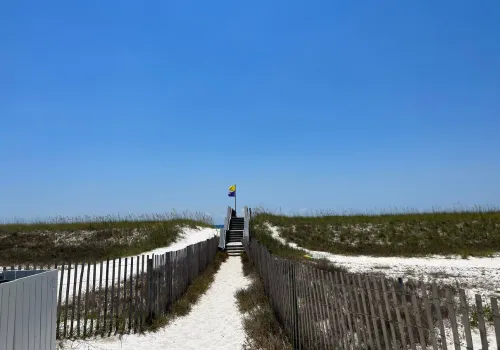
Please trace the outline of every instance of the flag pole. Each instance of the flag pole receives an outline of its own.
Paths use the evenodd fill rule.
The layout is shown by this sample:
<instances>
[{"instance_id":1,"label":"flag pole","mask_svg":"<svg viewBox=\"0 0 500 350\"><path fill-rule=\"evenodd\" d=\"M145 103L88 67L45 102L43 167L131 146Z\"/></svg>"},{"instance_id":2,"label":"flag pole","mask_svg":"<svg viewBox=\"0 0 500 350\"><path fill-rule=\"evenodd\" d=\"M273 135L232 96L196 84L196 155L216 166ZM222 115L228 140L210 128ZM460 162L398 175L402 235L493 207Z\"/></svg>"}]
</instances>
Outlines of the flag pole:
<instances>
[{"instance_id":1,"label":"flag pole","mask_svg":"<svg viewBox=\"0 0 500 350\"><path fill-rule=\"evenodd\" d=\"M235 197L234 195L235 199L235 205L234 203L235 209L235 216L237 216L236 205L236 203L237 189L235 184Z\"/></svg>"}]
</instances>

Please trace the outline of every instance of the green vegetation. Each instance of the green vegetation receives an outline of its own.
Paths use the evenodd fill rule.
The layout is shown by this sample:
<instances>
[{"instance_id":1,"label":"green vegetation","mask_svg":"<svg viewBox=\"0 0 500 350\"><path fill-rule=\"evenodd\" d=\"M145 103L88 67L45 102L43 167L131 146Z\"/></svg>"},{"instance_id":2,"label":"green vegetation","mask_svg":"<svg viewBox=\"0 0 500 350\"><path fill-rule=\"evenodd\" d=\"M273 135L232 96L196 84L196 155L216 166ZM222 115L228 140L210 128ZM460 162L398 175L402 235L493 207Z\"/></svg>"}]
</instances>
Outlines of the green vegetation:
<instances>
[{"instance_id":1,"label":"green vegetation","mask_svg":"<svg viewBox=\"0 0 500 350\"><path fill-rule=\"evenodd\" d=\"M292 349L292 346L285 333L275 316L269 300L265 293L263 284L256 271L249 260L247 255L244 252L241 256L243 265L243 271L245 276L249 276L251 280L250 286L245 289L240 289L236 294L239 309L244 315L244 327L247 334L247 338L243 347L245 349L277 349Z\"/></svg>"},{"instance_id":2,"label":"green vegetation","mask_svg":"<svg viewBox=\"0 0 500 350\"><path fill-rule=\"evenodd\" d=\"M465 257L470 255L479 256L487 256L500 251L500 210L478 210L472 211L388 214L374 215L338 215L326 214L319 216L288 216L272 214L262 210L255 211L251 225L252 235L264 244L273 253L290 258L302 258L305 253L301 251L282 244L270 236L272 232L268 224L279 229L279 236L296 244L300 247L318 251L325 251L338 254L363 254L379 256L397 255L402 256L414 256L434 254L448 255L457 254Z\"/></svg>"},{"instance_id":3,"label":"green vegetation","mask_svg":"<svg viewBox=\"0 0 500 350\"><path fill-rule=\"evenodd\" d=\"M169 245L177 240L181 231L182 227L212 227L212 218L200 213L175 213L131 216L124 217L116 216L96 217L56 218L45 221L31 222L13 222L0 224L0 265L6 265L32 263L53 263L65 260L79 261L98 260L134 255L160 247Z\"/></svg>"}]
</instances>

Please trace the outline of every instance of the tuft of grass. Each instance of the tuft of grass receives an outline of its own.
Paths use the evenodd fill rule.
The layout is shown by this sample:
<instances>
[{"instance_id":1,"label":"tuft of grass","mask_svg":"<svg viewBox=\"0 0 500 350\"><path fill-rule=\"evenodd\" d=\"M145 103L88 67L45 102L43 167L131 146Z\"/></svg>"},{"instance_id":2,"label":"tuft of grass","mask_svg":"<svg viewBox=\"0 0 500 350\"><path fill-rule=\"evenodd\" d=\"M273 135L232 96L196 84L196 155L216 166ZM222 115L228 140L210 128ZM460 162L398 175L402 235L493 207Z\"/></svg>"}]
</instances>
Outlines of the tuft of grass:
<instances>
[{"instance_id":1,"label":"tuft of grass","mask_svg":"<svg viewBox=\"0 0 500 350\"><path fill-rule=\"evenodd\" d=\"M236 292L236 296L239 309L244 315L244 326L247 336L245 343L243 347L245 350L256 349L271 350L292 349L292 346L283 329L277 320L268 298L265 293L263 285L255 269L251 264L246 253L242 253L243 273L251 278L251 284L245 289L241 289Z\"/></svg>"},{"instance_id":2,"label":"tuft of grass","mask_svg":"<svg viewBox=\"0 0 500 350\"><path fill-rule=\"evenodd\" d=\"M160 247L169 245L177 240L181 231L182 227L213 227L213 223L211 218L202 213L180 213L173 212L162 214L119 216L89 216L70 218L58 217L42 221L24 221L18 220L0 224L0 263L5 265L16 264L34 263L39 264L58 263L65 260L102 260L134 255Z\"/></svg>"},{"instance_id":3,"label":"tuft of grass","mask_svg":"<svg viewBox=\"0 0 500 350\"><path fill-rule=\"evenodd\" d=\"M489 256L500 251L500 210L476 208L475 210L461 211L457 209L453 211L437 211L425 213L413 211L398 213L385 213L376 215L360 214L334 214L325 212L320 216L288 216L271 213L262 209L255 210L251 223L252 235L260 241L273 253L288 258L300 258L304 254L302 250L286 246L271 237L269 225L279 228L281 237L302 247L312 250L341 254L385 256L419 256L432 254L447 255L459 255L464 258L471 256Z\"/></svg>"}]
</instances>

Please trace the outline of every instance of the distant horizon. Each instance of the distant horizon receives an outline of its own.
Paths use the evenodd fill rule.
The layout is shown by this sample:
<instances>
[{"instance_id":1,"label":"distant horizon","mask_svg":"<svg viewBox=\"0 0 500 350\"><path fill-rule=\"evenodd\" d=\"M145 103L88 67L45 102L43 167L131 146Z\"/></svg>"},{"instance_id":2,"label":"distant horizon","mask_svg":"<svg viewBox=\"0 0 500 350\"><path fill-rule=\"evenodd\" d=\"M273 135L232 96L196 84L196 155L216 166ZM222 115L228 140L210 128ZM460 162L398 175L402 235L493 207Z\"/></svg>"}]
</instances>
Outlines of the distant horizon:
<instances>
[{"instance_id":1,"label":"distant horizon","mask_svg":"<svg viewBox=\"0 0 500 350\"><path fill-rule=\"evenodd\" d=\"M326 209L319 209L308 211L303 209L295 212L285 212L280 209L272 210L264 208L264 212L275 215L312 217L331 216L374 216L415 214L418 215L446 213L500 213L500 205L488 205L482 206L478 205L468 206L458 206L444 208L432 208L425 210L420 210L412 208L407 208L399 210L395 208L377 211L361 211L345 210L336 212ZM102 220L107 221L117 221L128 220L141 221L154 220L152 217L164 215L172 215L172 211L163 213L152 213L132 214L122 215L118 214L98 215L54 216L50 216L42 218L14 218L0 219L0 225L11 224L26 224L49 223L54 224L59 222L61 223L98 222ZM212 215L213 225L216 227L223 227L225 215L216 220ZM244 211L240 211L238 215L242 216ZM185 211L183 211L186 215L191 212ZM250 208L255 211L258 207ZM194 216L197 212L192 212ZM88 221L84 221L86 217Z\"/></svg>"}]
</instances>

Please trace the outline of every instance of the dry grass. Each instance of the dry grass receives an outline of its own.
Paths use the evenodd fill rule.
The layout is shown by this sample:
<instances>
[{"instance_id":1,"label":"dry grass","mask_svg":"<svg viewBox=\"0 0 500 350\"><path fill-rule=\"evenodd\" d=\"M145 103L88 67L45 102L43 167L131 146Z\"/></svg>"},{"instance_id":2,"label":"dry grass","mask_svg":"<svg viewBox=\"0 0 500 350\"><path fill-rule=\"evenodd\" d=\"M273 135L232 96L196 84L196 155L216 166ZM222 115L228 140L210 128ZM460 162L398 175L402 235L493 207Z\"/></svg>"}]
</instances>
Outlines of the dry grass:
<instances>
[{"instance_id":1,"label":"dry grass","mask_svg":"<svg viewBox=\"0 0 500 350\"><path fill-rule=\"evenodd\" d=\"M283 245L271 238L266 223L279 228L281 237L302 247L312 250L323 251L338 254L366 254L378 256L416 256L434 254L448 255L455 254L465 256L487 256L500 251L500 210L478 210L423 213L414 212L372 215L363 215L359 214L343 215L325 213L319 216L288 216L273 214L261 209L255 211L251 224L252 234L276 254L290 258L303 256L303 252Z\"/></svg>"},{"instance_id":2,"label":"dry grass","mask_svg":"<svg viewBox=\"0 0 500 350\"><path fill-rule=\"evenodd\" d=\"M180 233L182 227L212 226L212 219L204 214L200 213L175 213L129 216L125 217L115 216L97 217L55 218L44 221L31 222L19 221L9 222L0 224L0 264L53 263L68 259L75 260L103 260L109 258L134 255L163 246L167 246L176 241Z\"/></svg>"},{"instance_id":3,"label":"dry grass","mask_svg":"<svg viewBox=\"0 0 500 350\"><path fill-rule=\"evenodd\" d=\"M252 282L248 288L239 290L236 294L239 309L244 315L244 325L247 336L243 349L251 350L281 350L292 349L292 346L285 333L275 316L268 298L265 293L262 282L258 276L256 271L250 262L247 255L243 252L242 259L244 275L250 277Z\"/></svg>"}]
</instances>

